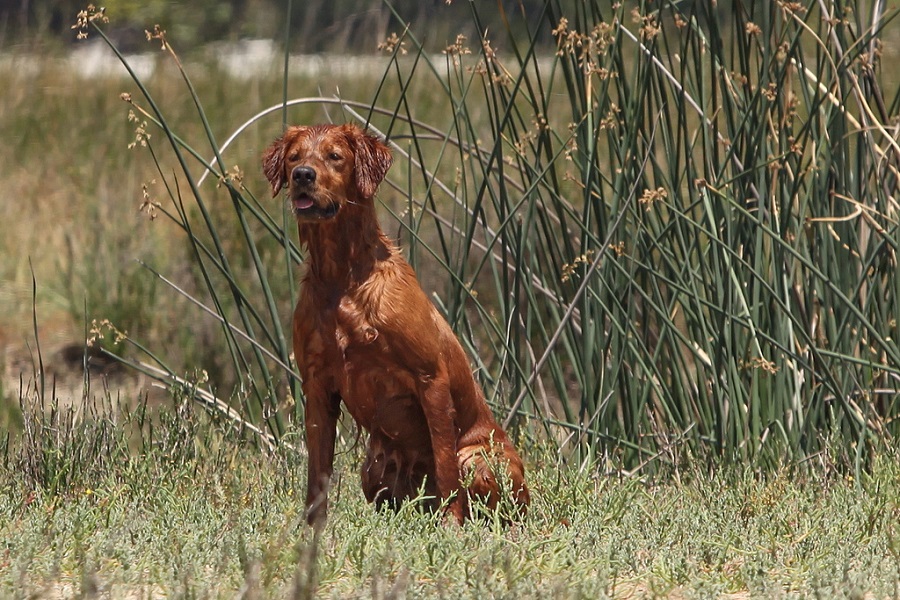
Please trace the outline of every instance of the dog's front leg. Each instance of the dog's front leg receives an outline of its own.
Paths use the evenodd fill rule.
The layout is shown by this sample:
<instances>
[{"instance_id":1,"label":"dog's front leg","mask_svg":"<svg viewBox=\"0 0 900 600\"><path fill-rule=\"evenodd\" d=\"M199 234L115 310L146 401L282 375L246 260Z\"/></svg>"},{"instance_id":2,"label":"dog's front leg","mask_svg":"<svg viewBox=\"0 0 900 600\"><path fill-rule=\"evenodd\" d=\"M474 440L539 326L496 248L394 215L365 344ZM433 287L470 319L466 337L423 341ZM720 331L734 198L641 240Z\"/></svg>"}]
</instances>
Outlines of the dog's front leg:
<instances>
[{"instance_id":1,"label":"dog's front leg","mask_svg":"<svg viewBox=\"0 0 900 600\"><path fill-rule=\"evenodd\" d=\"M422 402L422 407L428 424L434 456L436 483L442 501L450 500L446 510L460 523L464 521L464 500L461 489L459 462L457 456L458 429L455 420L455 411L449 387L449 379L445 373L440 373L434 377L421 377L419 391Z\"/></svg>"},{"instance_id":2,"label":"dog's front leg","mask_svg":"<svg viewBox=\"0 0 900 600\"><path fill-rule=\"evenodd\" d=\"M306 506L307 510L307 520L310 525L317 526L323 525L327 514L327 494L333 470L337 419L340 412L340 397L335 394L329 394L325 389L318 386L305 386L306 404L306 441L308 453L308 473Z\"/></svg>"}]
</instances>

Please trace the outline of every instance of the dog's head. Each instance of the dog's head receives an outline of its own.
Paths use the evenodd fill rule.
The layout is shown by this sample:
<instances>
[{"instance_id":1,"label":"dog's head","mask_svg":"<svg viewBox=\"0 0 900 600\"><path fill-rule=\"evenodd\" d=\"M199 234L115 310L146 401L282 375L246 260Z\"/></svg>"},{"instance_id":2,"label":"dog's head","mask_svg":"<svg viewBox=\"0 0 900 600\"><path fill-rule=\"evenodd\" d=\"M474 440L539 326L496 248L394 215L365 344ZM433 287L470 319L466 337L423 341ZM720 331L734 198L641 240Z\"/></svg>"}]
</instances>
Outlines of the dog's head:
<instances>
[{"instance_id":1,"label":"dog's head","mask_svg":"<svg viewBox=\"0 0 900 600\"><path fill-rule=\"evenodd\" d=\"M356 126L348 124L340 126L336 125L299 126L289 127L281 138L272 143L263 155L263 170L272 187L273 198L286 185L294 216L299 220L317 220L333 218L345 205L371 200L392 163L391 152L385 144Z\"/></svg>"}]
</instances>

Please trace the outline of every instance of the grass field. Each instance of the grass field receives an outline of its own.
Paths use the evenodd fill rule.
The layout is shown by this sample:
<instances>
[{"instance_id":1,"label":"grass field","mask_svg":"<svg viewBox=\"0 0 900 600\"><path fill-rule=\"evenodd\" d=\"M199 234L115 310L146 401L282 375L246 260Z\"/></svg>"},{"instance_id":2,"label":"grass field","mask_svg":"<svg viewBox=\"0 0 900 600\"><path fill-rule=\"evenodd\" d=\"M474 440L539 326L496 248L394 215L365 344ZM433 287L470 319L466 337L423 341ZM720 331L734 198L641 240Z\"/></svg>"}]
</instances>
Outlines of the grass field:
<instances>
[{"instance_id":1,"label":"grass field","mask_svg":"<svg viewBox=\"0 0 900 600\"><path fill-rule=\"evenodd\" d=\"M205 52L185 56L154 38L150 55L124 58L137 72L99 72L37 48L11 49L0 60L0 366L0 596L25 597L764 597L900 597L900 336L898 181L900 177L900 82L890 65L900 54L898 10L876 2L744 3L725 11L714 3L549 1L540 21L483 24L474 3L473 24L495 40L450 40L444 54L425 54L412 28L363 61L324 56L282 78L278 59L245 76ZM519 440L536 500L527 521L507 529L493 523L450 528L409 506L399 514L373 514L359 492L360 443L348 419L340 442L334 510L320 539L304 525L303 399L290 372L289 322L302 257L281 199L270 199L259 165L261 152L280 132L283 122L368 121L391 140L396 161L377 198L385 230L399 239L429 294L459 334L495 412ZM99 27L90 39L116 65ZM242 123L288 99L294 105ZM558 47L542 46L550 28Z\"/></svg>"},{"instance_id":2,"label":"grass field","mask_svg":"<svg viewBox=\"0 0 900 600\"><path fill-rule=\"evenodd\" d=\"M526 522L507 529L495 523L448 526L409 507L400 513L373 513L358 489L359 444L343 443L330 521L318 540L305 524L302 505L305 457L285 446L268 456L217 428L187 402L177 411L164 411L151 421L137 415L74 425L65 410L52 417L40 413L25 420L28 435L0 448L0 595L21 598L216 598L220 597L363 598L461 598L744 597L897 598L900 581L900 464L895 452L883 454L860 481L833 471L811 477L790 469L764 475L738 466L710 474L696 465L661 481L607 472L603 464L563 465L553 452L528 446L525 450L535 501Z\"/></svg>"}]
</instances>

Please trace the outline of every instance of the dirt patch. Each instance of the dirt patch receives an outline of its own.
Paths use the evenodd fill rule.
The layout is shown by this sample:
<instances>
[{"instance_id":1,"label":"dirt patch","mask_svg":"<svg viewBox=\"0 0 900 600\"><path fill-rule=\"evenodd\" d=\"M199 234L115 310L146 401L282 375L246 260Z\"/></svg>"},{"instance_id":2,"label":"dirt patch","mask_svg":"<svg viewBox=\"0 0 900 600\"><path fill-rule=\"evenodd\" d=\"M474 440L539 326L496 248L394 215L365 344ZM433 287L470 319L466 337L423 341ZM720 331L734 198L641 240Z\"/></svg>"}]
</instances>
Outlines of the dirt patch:
<instances>
[{"instance_id":1,"label":"dirt patch","mask_svg":"<svg viewBox=\"0 0 900 600\"><path fill-rule=\"evenodd\" d=\"M114 407L121 409L136 405L143 395L151 392L150 380L97 349L88 346L82 341L61 341L56 338L48 349L43 342L39 353L36 344L23 341L3 344L0 348L0 400L15 403L21 398L31 399L43 397L45 404L55 402L59 408L73 408L79 412L85 405Z\"/></svg>"}]
</instances>

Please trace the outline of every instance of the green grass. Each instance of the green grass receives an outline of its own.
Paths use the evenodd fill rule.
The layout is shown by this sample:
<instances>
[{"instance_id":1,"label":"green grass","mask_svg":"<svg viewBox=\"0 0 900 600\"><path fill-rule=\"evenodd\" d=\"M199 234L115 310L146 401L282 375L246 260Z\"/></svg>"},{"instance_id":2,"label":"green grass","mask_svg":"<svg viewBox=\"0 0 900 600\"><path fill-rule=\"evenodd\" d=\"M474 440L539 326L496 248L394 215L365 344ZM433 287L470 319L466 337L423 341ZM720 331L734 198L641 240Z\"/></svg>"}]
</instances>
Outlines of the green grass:
<instances>
[{"instance_id":1,"label":"green grass","mask_svg":"<svg viewBox=\"0 0 900 600\"><path fill-rule=\"evenodd\" d=\"M670 470L687 460L741 462L774 468L802 462L833 445L845 465L862 470L881 441L897 435L900 350L896 342L896 189L900 172L895 129L900 100L893 71L882 67L899 12L876 3L847 8L828 1L774 8L769 2L749 2L728 10L711 3L615 4L548 0L542 15L510 13L490 24L472 3L472 23L495 39L458 40L440 56L425 53L415 26L406 30L378 69L345 84L264 77L243 83L183 60L165 43L156 75L119 85L101 79L86 90L53 72L14 81L1 131L15 141L7 155L32 165L9 178L14 194L29 197L33 172L46 173L46 195L32 217L29 202L14 205L11 219L43 224L68 211L87 228L18 228L4 242L11 255L33 254L36 271L56 277L36 300L66 306L70 331L104 317L127 334L126 347L104 345L148 376L170 383L200 368L209 374L211 391L276 438L302 420L303 403L292 371L287 327L302 257L281 201L269 199L258 158L283 122L355 121L387 135L397 159L378 196L387 230L396 233L427 289L468 348L492 406L506 424L575 458L609 457L621 467ZM89 113L84 130L27 111L40 87L73 86L76 92L48 96L47 111ZM98 161L74 161L34 142L49 137ZM141 223L134 209L144 183L159 219ZM0 266L14 282L31 281L19 260ZM342 85L339 98L328 98L315 85ZM119 91L129 91L131 103L112 108ZM15 320L29 304L20 297L10 312ZM137 128L144 143L124 153ZM105 26L96 21L89 34L102 40ZM71 189L91 200L70 205ZM559 47L544 46L550 29ZM259 112L284 101L285 111Z\"/></svg>"},{"instance_id":2,"label":"green grass","mask_svg":"<svg viewBox=\"0 0 900 600\"><path fill-rule=\"evenodd\" d=\"M664 481L604 472L603 465L563 466L548 448L525 447L534 500L528 519L508 529L492 523L455 526L410 509L395 513L374 513L359 491L358 470L361 449L351 431L340 445L334 501L328 524L318 539L305 524L303 509L305 458L285 445L273 454L263 454L186 403L177 410L167 409L152 416L109 414L77 423L63 410L52 416L26 413L28 435L15 436L0 454L0 595L7 597L201 597L548 598L653 597L897 597L900 580L900 457L892 450L875 459L872 471L859 480L832 471L814 478L786 470L764 475L736 466L711 475L693 466Z\"/></svg>"}]
</instances>

